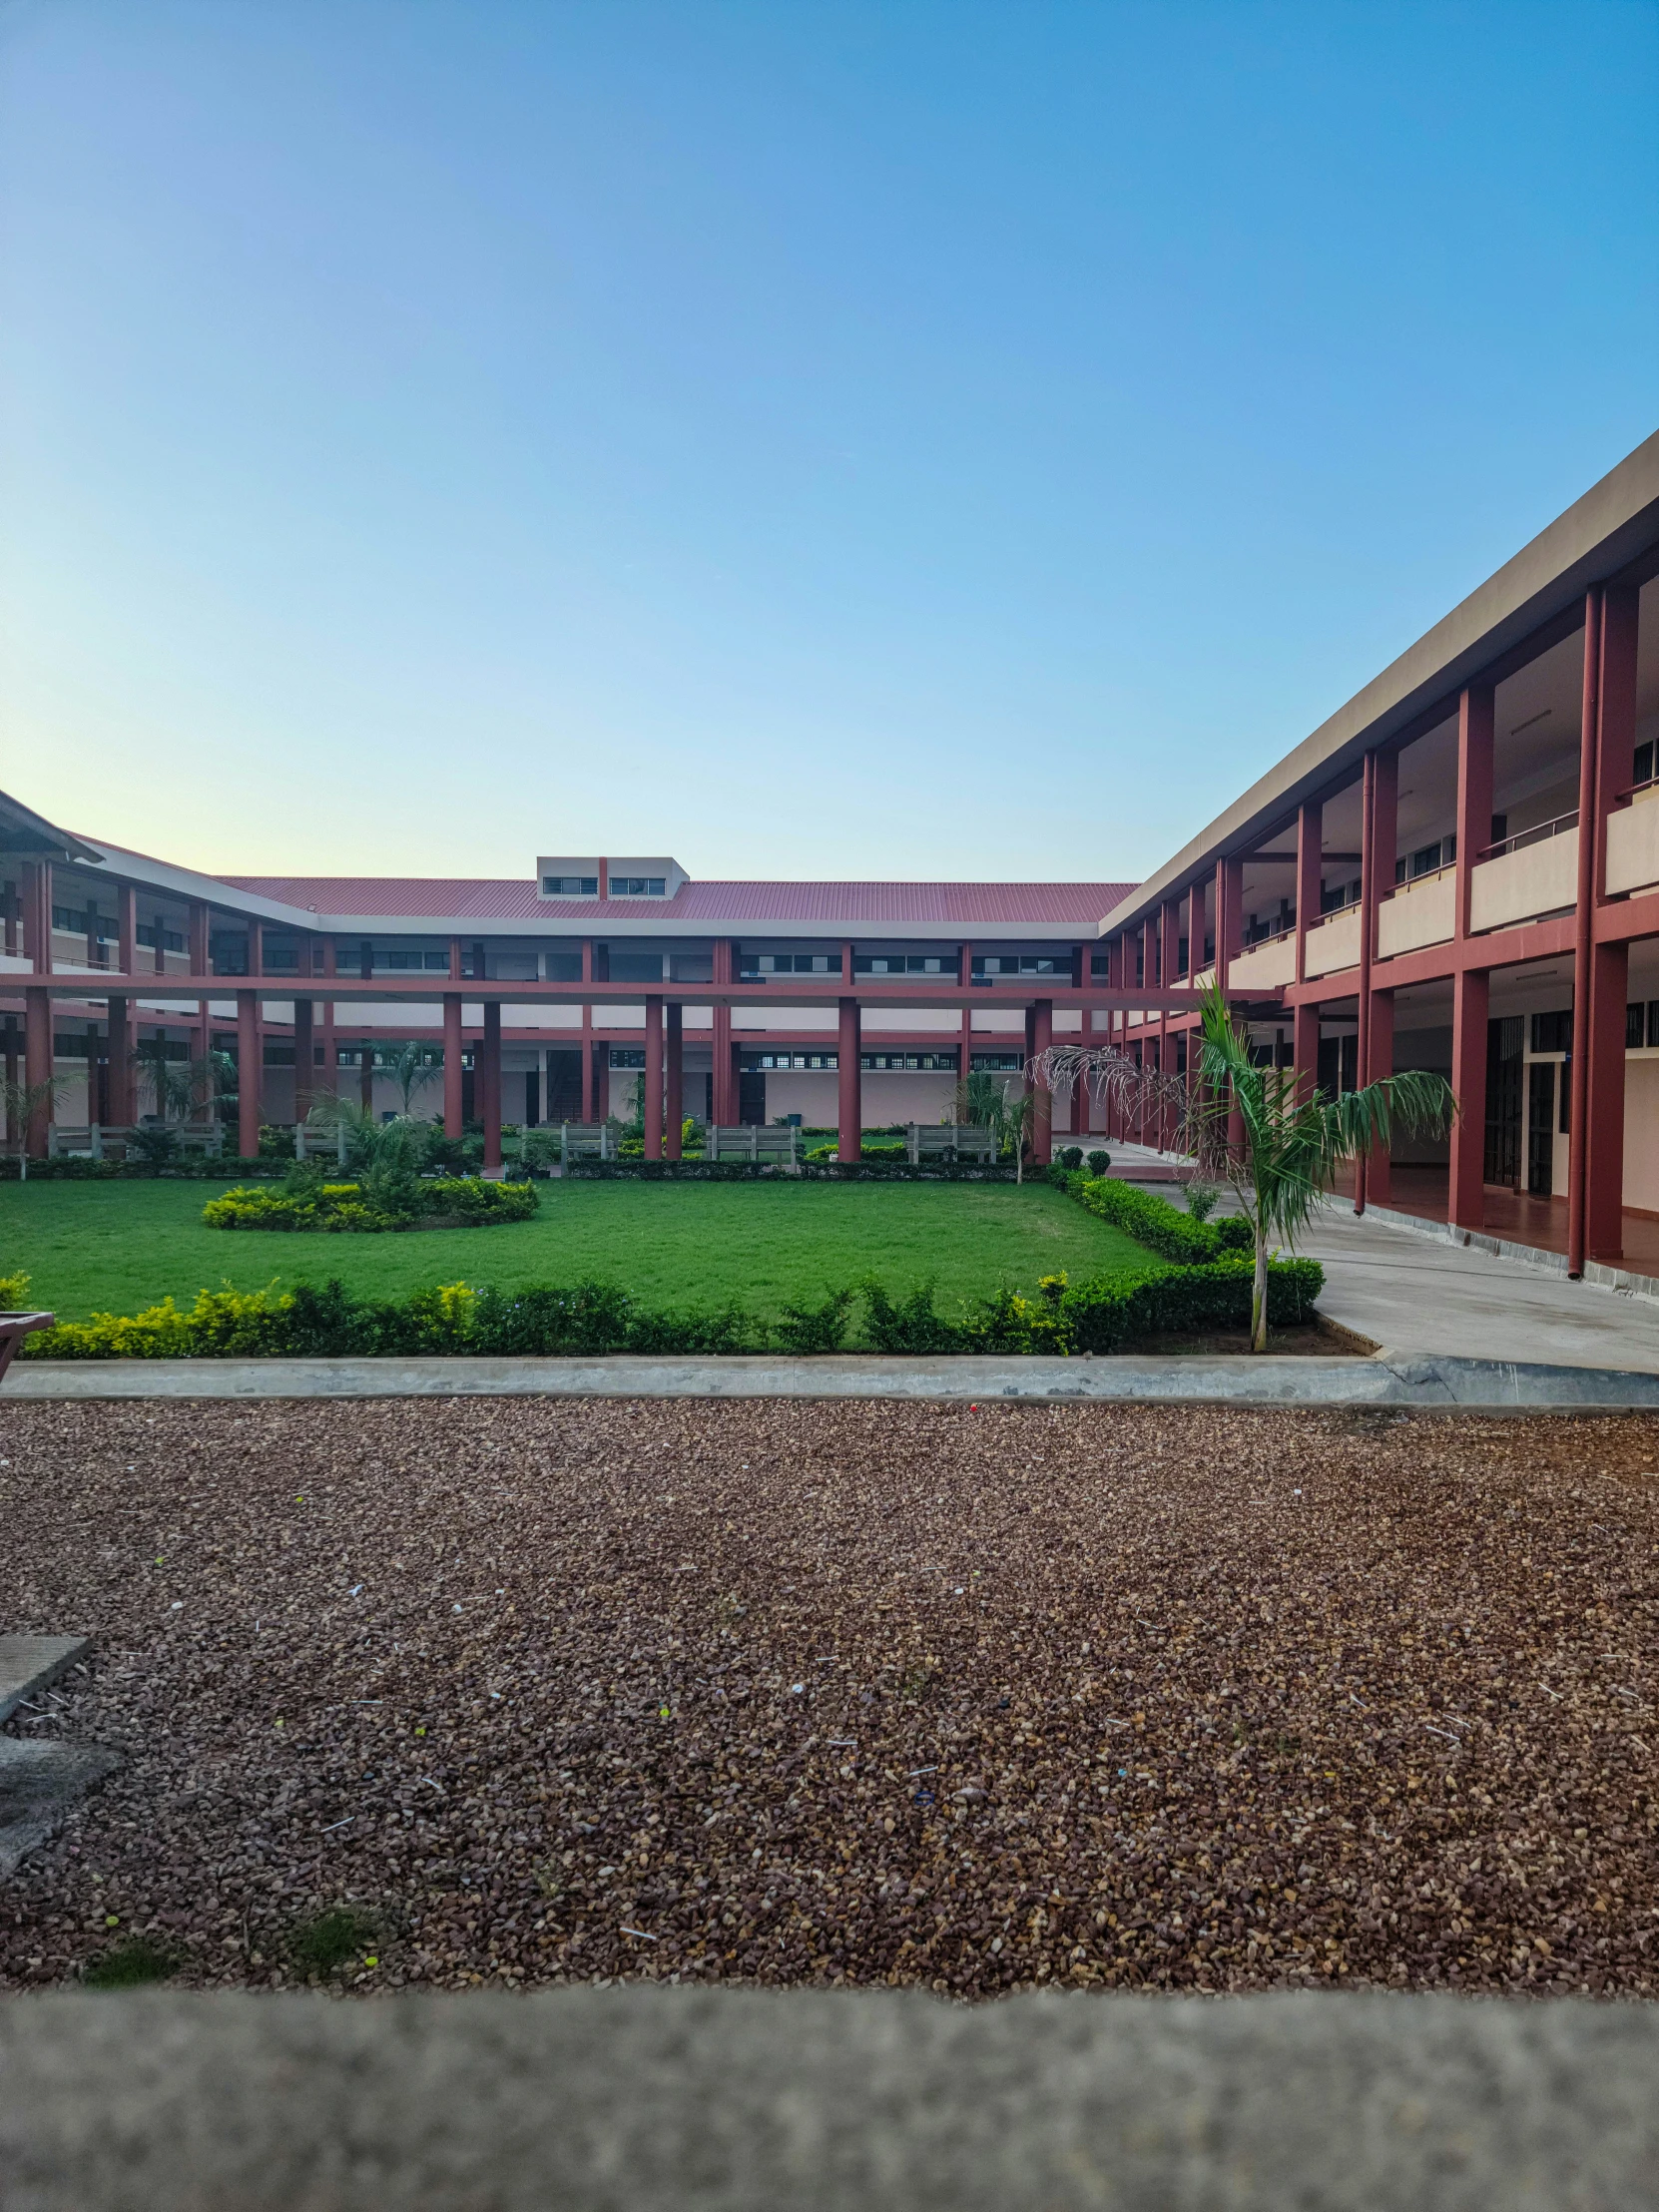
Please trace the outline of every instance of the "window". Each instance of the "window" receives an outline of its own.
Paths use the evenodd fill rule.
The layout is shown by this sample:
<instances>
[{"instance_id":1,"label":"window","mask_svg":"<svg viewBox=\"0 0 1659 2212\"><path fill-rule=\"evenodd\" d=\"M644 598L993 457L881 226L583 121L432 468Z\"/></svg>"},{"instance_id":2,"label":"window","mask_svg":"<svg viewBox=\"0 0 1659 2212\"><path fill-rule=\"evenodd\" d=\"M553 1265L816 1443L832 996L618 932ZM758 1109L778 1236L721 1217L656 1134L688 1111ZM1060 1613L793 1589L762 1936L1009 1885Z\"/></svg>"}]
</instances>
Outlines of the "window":
<instances>
[{"instance_id":1,"label":"window","mask_svg":"<svg viewBox=\"0 0 1659 2212\"><path fill-rule=\"evenodd\" d=\"M860 1057L860 1067L867 1071L942 1072L953 1074L957 1073L958 1055L953 1051L921 1052L864 1053Z\"/></svg>"},{"instance_id":2,"label":"window","mask_svg":"<svg viewBox=\"0 0 1659 2212\"><path fill-rule=\"evenodd\" d=\"M1570 1052L1572 1040L1572 1015L1570 1009L1533 1013L1531 1020L1531 1036L1530 1049L1534 1055Z\"/></svg>"},{"instance_id":3,"label":"window","mask_svg":"<svg viewBox=\"0 0 1659 2212\"><path fill-rule=\"evenodd\" d=\"M582 956L580 952L550 952L545 955L545 976L548 981L580 981L582 977Z\"/></svg>"},{"instance_id":4,"label":"window","mask_svg":"<svg viewBox=\"0 0 1659 2212\"><path fill-rule=\"evenodd\" d=\"M948 976L953 979L959 974L959 955L896 954L874 955L853 955L853 973L873 976L913 974ZM974 962L975 973L979 971L979 961Z\"/></svg>"},{"instance_id":5,"label":"window","mask_svg":"<svg viewBox=\"0 0 1659 2212\"><path fill-rule=\"evenodd\" d=\"M636 1048L611 1046L608 1064L612 1070L643 1071L646 1065L646 1054L644 1048Z\"/></svg>"},{"instance_id":6,"label":"window","mask_svg":"<svg viewBox=\"0 0 1659 2212\"><path fill-rule=\"evenodd\" d=\"M838 1071L838 1054L833 1050L814 1052L781 1052L767 1053L745 1052L740 1055L740 1073L752 1073L776 1071L809 1072L813 1071L833 1072Z\"/></svg>"},{"instance_id":7,"label":"window","mask_svg":"<svg viewBox=\"0 0 1659 2212\"><path fill-rule=\"evenodd\" d=\"M1455 860L1456 846L1455 835L1448 835L1416 849L1404 860L1395 862L1395 882L1416 878L1450 864Z\"/></svg>"},{"instance_id":8,"label":"window","mask_svg":"<svg viewBox=\"0 0 1659 2212\"><path fill-rule=\"evenodd\" d=\"M1655 741L1648 741L1635 750L1633 769L1633 785L1639 788L1655 780Z\"/></svg>"},{"instance_id":9,"label":"window","mask_svg":"<svg viewBox=\"0 0 1659 2212\"><path fill-rule=\"evenodd\" d=\"M1354 878L1350 882L1324 887L1321 894L1321 913L1326 914L1343 910L1350 905L1359 903L1362 892L1362 878ZM1403 879L1402 869L1405 863L1398 863L1396 870L1396 881Z\"/></svg>"},{"instance_id":10,"label":"window","mask_svg":"<svg viewBox=\"0 0 1659 2212\"><path fill-rule=\"evenodd\" d=\"M100 941L112 941L117 937L118 929L115 918L65 906L53 905L53 926L55 930L84 935L94 932Z\"/></svg>"},{"instance_id":11,"label":"window","mask_svg":"<svg viewBox=\"0 0 1659 2212\"><path fill-rule=\"evenodd\" d=\"M269 972L296 971L298 963L297 948L291 944L275 944L268 942L264 949L264 967Z\"/></svg>"},{"instance_id":12,"label":"window","mask_svg":"<svg viewBox=\"0 0 1659 2212\"><path fill-rule=\"evenodd\" d=\"M666 878L657 876L624 876L611 875L607 884L610 897L660 897L665 895Z\"/></svg>"},{"instance_id":13,"label":"window","mask_svg":"<svg viewBox=\"0 0 1659 2212\"><path fill-rule=\"evenodd\" d=\"M739 951L739 980L760 979L767 976L797 973L839 976L841 972L841 953L768 953ZM855 959L855 970L861 964Z\"/></svg>"},{"instance_id":14,"label":"window","mask_svg":"<svg viewBox=\"0 0 1659 2212\"><path fill-rule=\"evenodd\" d=\"M1101 949L1091 952L1090 961L1090 971L1092 980L1102 983L1108 981L1110 973L1110 953Z\"/></svg>"},{"instance_id":15,"label":"window","mask_svg":"<svg viewBox=\"0 0 1659 2212\"><path fill-rule=\"evenodd\" d=\"M975 1072L1014 1073L1022 1071L1024 1066L1024 1056L1016 1052L973 1052L970 1056L970 1069Z\"/></svg>"},{"instance_id":16,"label":"window","mask_svg":"<svg viewBox=\"0 0 1659 2212\"><path fill-rule=\"evenodd\" d=\"M1659 1000L1648 1002L1647 1029L1646 1043L1650 1047L1659 1048Z\"/></svg>"},{"instance_id":17,"label":"window","mask_svg":"<svg viewBox=\"0 0 1659 2212\"><path fill-rule=\"evenodd\" d=\"M1627 1003L1625 1048L1630 1051L1643 1048L1646 1041L1647 1019L1647 1006L1641 1002Z\"/></svg>"},{"instance_id":18,"label":"window","mask_svg":"<svg viewBox=\"0 0 1659 2212\"><path fill-rule=\"evenodd\" d=\"M446 951L399 948L391 948L375 952L374 966L396 972L409 971L447 973L449 968L449 957Z\"/></svg>"},{"instance_id":19,"label":"window","mask_svg":"<svg viewBox=\"0 0 1659 2212\"><path fill-rule=\"evenodd\" d=\"M624 952L611 948L608 958L608 980L612 982L659 983L664 979L664 962L661 952Z\"/></svg>"},{"instance_id":20,"label":"window","mask_svg":"<svg viewBox=\"0 0 1659 2212\"><path fill-rule=\"evenodd\" d=\"M542 895L549 897L597 897L598 887L598 876L555 876L549 875L542 878Z\"/></svg>"},{"instance_id":21,"label":"window","mask_svg":"<svg viewBox=\"0 0 1659 2212\"><path fill-rule=\"evenodd\" d=\"M172 952L185 952L186 942L183 933L163 928L159 929L159 925L140 923L136 929L136 941L141 947L157 948L158 932L161 937L161 949Z\"/></svg>"},{"instance_id":22,"label":"window","mask_svg":"<svg viewBox=\"0 0 1659 2212\"><path fill-rule=\"evenodd\" d=\"M972 975L979 979L993 980L1000 977L1053 976L1070 978L1071 966L1069 956L1034 954L1012 955L975 955L972 961Z\"/></svg>"}]
</instances>

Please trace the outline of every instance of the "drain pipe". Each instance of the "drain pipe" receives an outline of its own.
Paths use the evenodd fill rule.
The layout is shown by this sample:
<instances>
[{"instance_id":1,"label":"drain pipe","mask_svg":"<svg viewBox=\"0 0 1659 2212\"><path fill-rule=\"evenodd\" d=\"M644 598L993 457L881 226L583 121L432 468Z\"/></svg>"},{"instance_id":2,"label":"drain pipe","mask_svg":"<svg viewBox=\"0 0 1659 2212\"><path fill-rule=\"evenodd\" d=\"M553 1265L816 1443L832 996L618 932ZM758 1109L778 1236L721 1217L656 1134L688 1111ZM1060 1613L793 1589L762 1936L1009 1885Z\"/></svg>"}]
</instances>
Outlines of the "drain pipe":
<instances>
[{"instance_id":1,"label":"drain pipe","mask_svg":"<svg viewBox=\"0 0 1659 2212\"><path fill-rule=\"evenodd\" d=\"M1580 1280L1585 1265L1588 1143L1588 1094L1592 936L1595 880L1596 801L1601 650L1605 587L1592 585L1586 596L1581 722L1577 873L1575 919L1569 1124L1567 1272L1570 1280Z\"/></svg>"},{"instance_id":2,"label":"drain pipe","mask_svg":"<svg viewBox=\"0 0 1659 2212\"><path fill-rule=\"evenodd\" d=\"M1362 781L1362 853L1361 922L1357 1052L1357 1089L1363 1090L1370 1080L1372 944L1376 898L1375 855L1376 753L1370 750L1364 755ZM1369 1174L1369 1150L1363 1149L1355 1154L1355 1216L1363 1216L1367 1205Z\"/></svg>"}]
</instances>

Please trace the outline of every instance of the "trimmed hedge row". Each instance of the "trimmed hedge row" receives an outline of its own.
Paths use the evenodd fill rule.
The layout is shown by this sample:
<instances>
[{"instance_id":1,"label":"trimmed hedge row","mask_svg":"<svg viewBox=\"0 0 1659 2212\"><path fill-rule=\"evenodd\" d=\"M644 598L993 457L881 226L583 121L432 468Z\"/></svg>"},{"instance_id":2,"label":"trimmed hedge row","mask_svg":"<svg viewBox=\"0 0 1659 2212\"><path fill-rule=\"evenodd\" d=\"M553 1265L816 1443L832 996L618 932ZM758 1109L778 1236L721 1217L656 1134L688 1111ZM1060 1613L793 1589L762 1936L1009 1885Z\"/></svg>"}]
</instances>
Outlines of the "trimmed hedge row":
<instances>
[{"instance_id":1,"label":"trimmed hedge row","mask_svg":"<svg viewBox=\"0 0 1659 2212\"><path fill-rule=\"evenodd\" d=\"M479 1227L526 1220L539 1209L539 1196L532 1182L497 1183L474 1177L409 1178L395 1190L395 1204L378 1203L373 1192L357 1182L321 1183L304 1192L238 1187L209 1202L202 1211L206 1225L223 1230L298 1233L384 1233L455 1227Z\"/></svg>"},{"instance_id":2,"label":"trimmed hedge row","mask_svg":"<svg viewBox=\"0 0 1659 2212\"><path fill-rule=\"evenodd\" d=\"M1186 1267L1204 1265L1232 1253L1253 1252L1254 1238L1249 1222L1232 1216L1201 1224L1146 1188L1114 1178L1091 1178L1079 1171L1054 1171L1051 1178L1089 1211L1125 1232L1144 1247L1176 1265Z\"/></svg>"},{"instance_id":3,"label":"trimmed hedge row","mask_svg":"<svg viewBox=\"0 0 1659 2212\"><path fill-rule=\"evenodd\" d=\"M192 1154L157 1164L136 1160L98 1160L76 1156L29 1160L27 1180L185 1180L244 1181L257 1177L281 1177L288 1163L266 1156L248 1158ZM21 1170L17 1154L0 1154L0 1180L20 1180Z\"/></svg>"},{"instance_id":4,"label":"trimmed hedge row","mask_svg":"<svg viewBox=\"0 0 1659 2212\"><path fill-rule=\"evenodd\" d=\"M874 1280L833 1294L819 1307L788 1305L776 1321L762 1320L735 1304L713 1314L648 1309L614 1286L593 1283L506 1291L452 1283L393 1302L357 1297L335 1281L285 1292L202 1291L188 1313L170 1299L134 1317L97 1316L25 1338L22 1358L74 1360L424 1355L589 1356L624 1353L720 1356L776 1350L805 1356L841 1350L861 1302L866 1342L879 1353L1109 1354L1136 1337L1248 1325L1252 1276L1248 1259L1236 1257L1184 1270L1155 1266L1136 1275L1073 1285L1062 1275L1043 1280L1034 1299L1005 1290L949 1319L936 1313L930 1286L895 1300ZM1324 1281L1317 1262L1293 1261L1270 1268L1270 1320L1281 1327L1308 1320Z\"/></svg>"}]
</instances>

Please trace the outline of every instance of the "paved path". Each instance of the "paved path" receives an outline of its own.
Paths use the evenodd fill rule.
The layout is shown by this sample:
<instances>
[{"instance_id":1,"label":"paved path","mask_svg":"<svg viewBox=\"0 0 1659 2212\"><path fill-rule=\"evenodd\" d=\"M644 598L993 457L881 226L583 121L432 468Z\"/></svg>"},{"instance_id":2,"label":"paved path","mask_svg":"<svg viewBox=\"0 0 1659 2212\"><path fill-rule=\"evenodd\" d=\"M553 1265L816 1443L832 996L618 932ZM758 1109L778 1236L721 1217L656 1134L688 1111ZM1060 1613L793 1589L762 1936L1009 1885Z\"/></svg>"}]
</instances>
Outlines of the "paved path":
<instances>
[{"instance_id":1,"label":"paved path","mask_svg":"<svg viewBox=\"0 0 1659 2212\"><path fill-rule=\"evenodd\" d=\"M16 1364L0 1388L0 1398L47 1400L165 1398L369 1398L395 1396L772 1397L1301 1404L1546 1410L1590 1407L1659 1409L1659 1376L1561 1366L1437 1358L1208 1357L1145 1358L905 1359L852 1354L815 1358L484 1358L146 1361Z\"/></svg>"},{"instance_id":2,"label":"paved path","mask_svg":"<svg viewBox=\"0 0 1659 2212\"><path fill-rule=\"evenodd\" d=\"M1573 1283L1551 1269L1454 1243L1432 1224L1423 1234L1354 1215L1349 1200L1330 1204L1298 1249L1321 1262L1328 1276L1319 1311L1326 1317L1372 1340L1390 1354L1614 1370L1659 1376L1659 1302L1585 1282ZM1132 1174L1140 1164L1168 1167L1168 1159L1129 1145L1112 1145L1114 1171Z\"/></svg>"}]
</instances>

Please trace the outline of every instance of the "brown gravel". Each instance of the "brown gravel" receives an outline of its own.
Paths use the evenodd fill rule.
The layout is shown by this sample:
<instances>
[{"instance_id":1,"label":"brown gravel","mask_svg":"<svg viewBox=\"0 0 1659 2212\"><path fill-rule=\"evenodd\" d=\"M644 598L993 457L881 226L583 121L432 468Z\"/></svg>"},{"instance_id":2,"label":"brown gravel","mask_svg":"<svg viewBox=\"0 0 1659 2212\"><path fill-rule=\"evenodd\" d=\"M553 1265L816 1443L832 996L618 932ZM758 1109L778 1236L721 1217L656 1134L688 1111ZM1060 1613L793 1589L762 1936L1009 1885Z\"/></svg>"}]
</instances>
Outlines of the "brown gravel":
<instances>
[{"instance_id":1,"label":"brown gravel","mask_svg":"<svg viewBox=\"0 0 1659 2212\"><path fill-rule=\"evenodd\" d=\"M295 1924L341 1902L370 1912L378 1938L334 1977L342 1988L631 1976L913 1983L973 1996L1044 1982L1240 1989L1335 1978L1399 1986L1654 1993L1659 1942L1655 1785L1659 1635L1659 1420L1486 1419L1320 1412L837 1403L488 1401L0 1406L5 1625L95 1634L97 1664L26 1725L120 1745L131 1762L0 1895L0 1981L58 1982L113 1939L149 1932L199 1984L292 1981Z\"/></svg>"}]
</instances>

